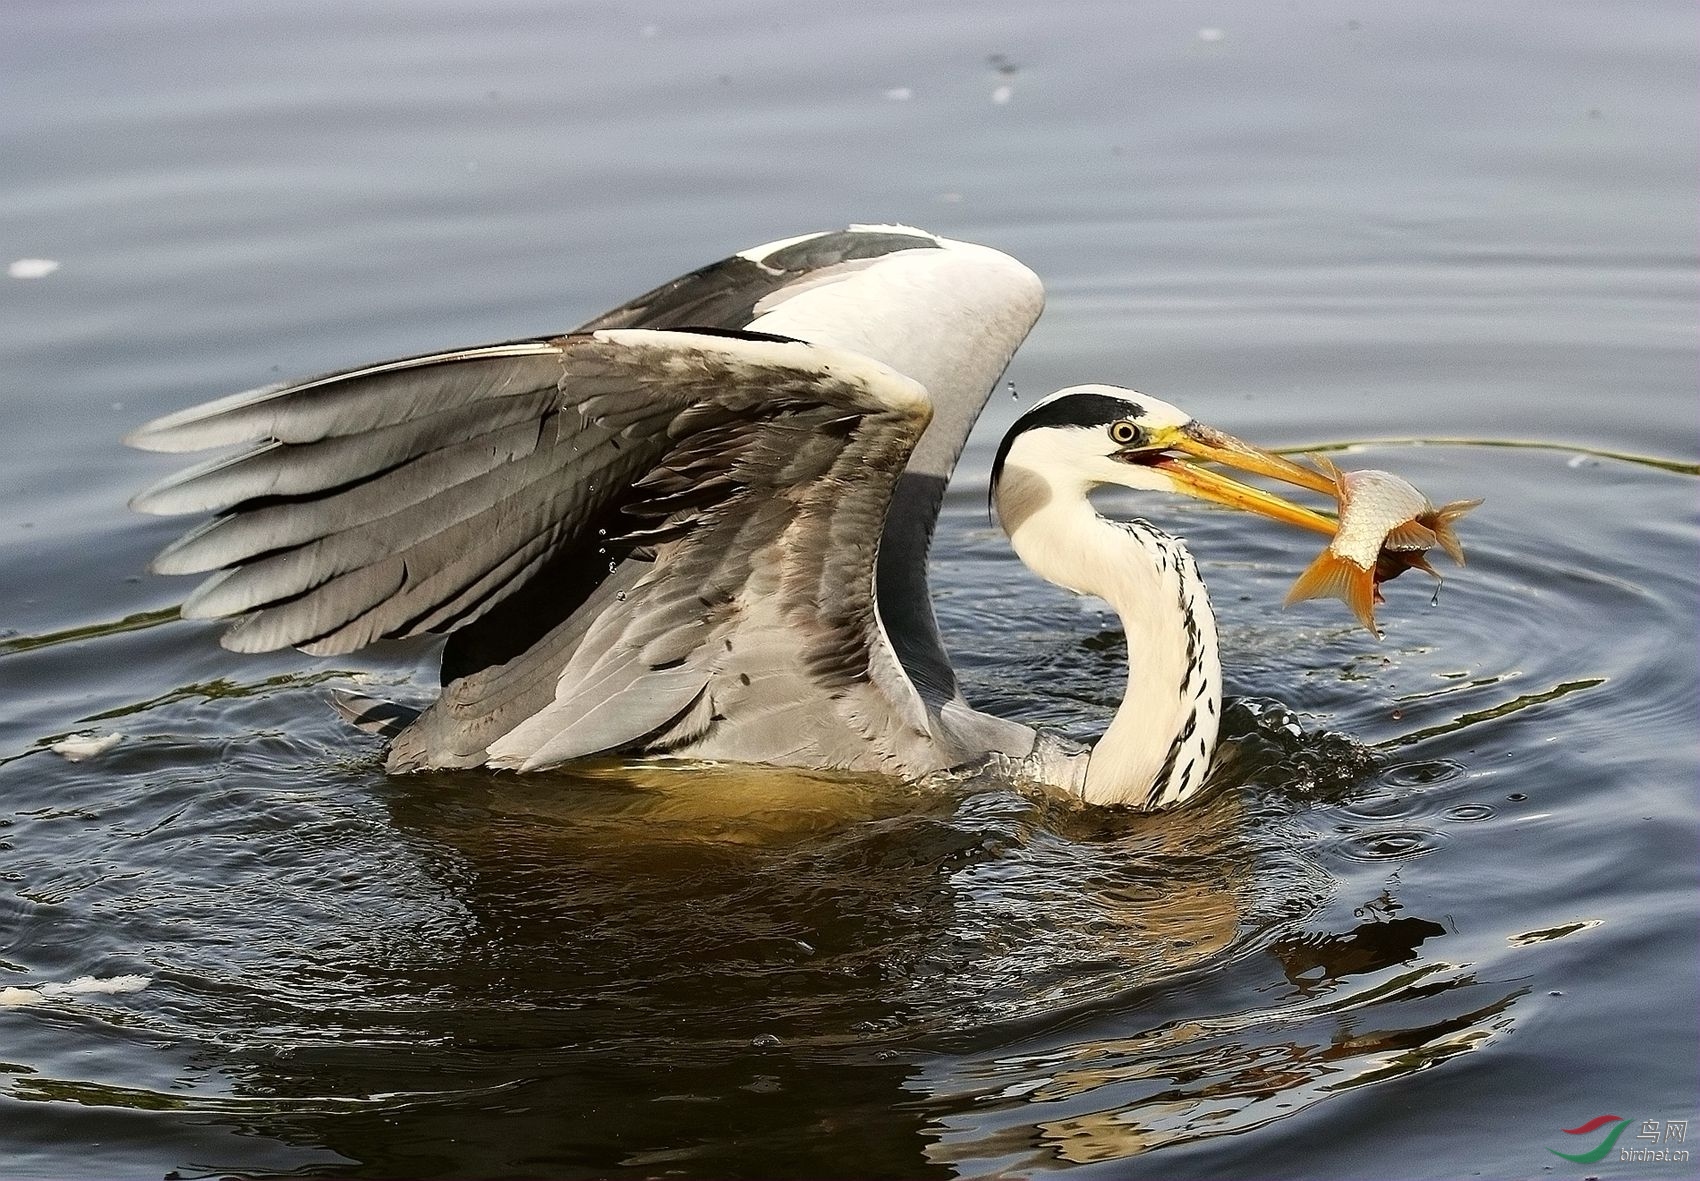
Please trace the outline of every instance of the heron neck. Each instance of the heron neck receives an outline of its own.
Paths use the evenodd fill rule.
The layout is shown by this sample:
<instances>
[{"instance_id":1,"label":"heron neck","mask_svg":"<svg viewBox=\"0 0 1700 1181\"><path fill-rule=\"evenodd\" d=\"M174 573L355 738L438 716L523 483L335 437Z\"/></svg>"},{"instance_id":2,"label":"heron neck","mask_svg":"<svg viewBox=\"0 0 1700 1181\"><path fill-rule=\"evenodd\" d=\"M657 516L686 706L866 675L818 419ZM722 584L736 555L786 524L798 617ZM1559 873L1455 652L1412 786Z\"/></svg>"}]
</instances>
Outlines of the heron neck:
<instances>
[{"instance_id":1,"label":"heron neck","mask_svg":"<svg viewBox=\"0 0 1700 1181\"><path fill-rule=\"evenodd\" d=\"M1142 521L1121 524L1098 515L1081 489L1023 489L1006 478L999 486L998 508L1017 554L1037 574L1072 591L1104 598L1118 613L1127 639L1129 663L1126 691L1112 722L1091 753L1083 794L1087 802L1161 808L1182 801L1201 787L1215 744L1220 713L1221 677L1214 615L1191 556L1181 542Z\"/></svg>"}]
</instances>

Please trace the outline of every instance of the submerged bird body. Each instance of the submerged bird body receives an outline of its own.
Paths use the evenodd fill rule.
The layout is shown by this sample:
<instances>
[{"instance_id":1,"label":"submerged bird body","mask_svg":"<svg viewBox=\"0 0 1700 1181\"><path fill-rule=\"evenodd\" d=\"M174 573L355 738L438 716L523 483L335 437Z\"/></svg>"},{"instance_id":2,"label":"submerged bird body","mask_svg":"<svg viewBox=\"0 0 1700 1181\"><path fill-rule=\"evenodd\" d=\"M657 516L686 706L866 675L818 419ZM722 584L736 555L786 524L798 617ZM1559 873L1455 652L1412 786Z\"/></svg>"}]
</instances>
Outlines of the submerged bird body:
<instances>
[{"instance_id":1,"label":"submerged bird body","mask_svg":"<svg viewBox=\"0 0 1700 1181\"><path fill-rule=\"evenodd\" d=\"M993 475L995 504L1018 555L1041 576L1110 601L1124 620L1131 654L1127 699L1093 752L973 709L962 697L933 620L924 563L945 484L986 397L1043 306L1042 286L1030 270L995 250L883 225L805 236L750 250L670 282L566 334L418 357L255 391L155 420L130 439L154 449L247 448L157 484L134 502L143 512L217 512L155 561L161 573L214 573L182 606L186 618L235 617L223 643L242 652L294 646L319 655L352 651L380 638L445 633L441 697L423 712L357 700L348 707L359 725L390 737L389 769L486 766L530 771L586 757L679 757L881 773L909 779L990 758L1093 802L1167 807L1197 793L1213 750L1222 689L1214 619L1194 562L1181 543L1143 522L1112 522L1094 512L1086 493L1100 483L1190 493L1332 535L1332 522L1185 461L1204 458L1314 488L1315 474L1199 425L1173 407L1115 387L1075 387L1032 408L1005 437Z\"/></svg>"}]
</instances>

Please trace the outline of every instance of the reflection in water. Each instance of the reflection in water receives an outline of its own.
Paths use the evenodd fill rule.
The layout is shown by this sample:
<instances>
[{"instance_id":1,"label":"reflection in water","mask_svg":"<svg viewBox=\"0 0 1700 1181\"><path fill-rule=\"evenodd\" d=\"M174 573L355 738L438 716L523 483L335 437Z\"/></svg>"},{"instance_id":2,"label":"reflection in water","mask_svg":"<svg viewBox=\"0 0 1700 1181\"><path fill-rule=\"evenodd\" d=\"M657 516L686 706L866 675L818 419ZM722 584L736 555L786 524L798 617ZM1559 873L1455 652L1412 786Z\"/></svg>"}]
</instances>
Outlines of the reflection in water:
<instances>
[{"instance_id":1,"label":"reflection in water","mask_svg":"<svg viewBox=\"0 0 1700 1181\"><path fill-rule=\"evenodd\" d=\"M789 772L604 767L538 781L478 773L397 780L387 802L397 830L425 848L460 917L450 937L319 960L263 989L264 1013L229 1014L239 1028L269 1023L276 1041L238 1049L240 1092L271 1100L250 1110L268 1135L328 1147L376 1176L480 1169L590 1176L616 1167L735 1172L756 1153L774 1173L868 1175L917 1175L925 1113L898 1117L916 1041L1084 1008L1216 958L1234 939L1251 863L1234 795L1172 817L1090 813L969 777L947 793ZM385 1089L388 1102L325 1105L306 1095L373 1096ZM280 1023L277 995L290 997L292 1012ZM647 1093L642 1105L607 1098ZM452 1078L452 1094L427 1093Z\"/></svg>"},{"instance_id":2,"label":"reflection in water","mask_svg":"<svg viewBox=\"0 0 1700 1181\"><path fill-rule=\"evenodd\" d=\"M1415 744L1434 737L1452 733L1477 725L1514 715L1526 709L1560 700L1572 694L1594 689L1606 683L1604 678L1585 678L1563 682L1541 692L1520 695L1508 701L1486 708L1466 712L1440 724L1409 732L1387 742L1384 746L1392 748Z\"/></svg>"},{"instance_id":3,"label":"reflection in water","mask_svg":"<svg viewBox=\"0 0 1700 1181\"><path fill-rule=\"evenodd\" d=\"M1281 965L1289 982L1306 994L1343 979L1415 960L1418 948L1428 939L1445 935L1445 927L1428 920L1411 917L1394 917L1361 925L1344 935L1303 936L1274 942L1268 950ZM1397 906L1385 893L1381 902L1387 907Z\"/></svg>"},{"instance_id":4,"label":"reflection in water","mask_svg":"<svg viewBox=\"0 0 1700 1181\"><path fill-rule=\"evenodd\" d=\"M1053 1045L1027 1052L938 1063L922 1081L937 1114L928 1158L977 1174L1027 1171L1061 1165L1114 1160L1244 1132L1299 1113L1337 1092L1408 1075L1481 1047L1511 1027L1511 1005L1527 989L1480 982L1463 968L1437 961L1394 973L1385 970L1414 960L1419 945L1446 932L1428 919L1397 918L1364 924L1347 936L1280 940L1268 947L1295 989L1272 997L1252 986L1256 974L1237 968L1225 981L1194 980L1186 1008L1222 1014L1170 1018L1130 1036Z\"/></svg>"},{"instance_id":5,"label":"reflection in water","mask_svg":"<svg viewBox=\"0 0 1700 1181\"><path fill-rule=\"evenodd\" d=\"M116 635L157 626L176 620L179 616L178 607L133 614L118 620L88 624L38 635L6 635L0 638L0 656Z\"/></svg>"},{"instance_id":6,"label":"reflection in water","mask_svg":"<svg viewBox=\"0 0 1700 1181\"><path fill-rule=\"evenodd\" d=\"M1527 946L1554 941L1575 934L1600 927L1603 921L1596 919L1591 919L1564 924L1557 927L1515 934L1508 937L1508 942L1515 946Z\"/></svg>"}]
</instances>

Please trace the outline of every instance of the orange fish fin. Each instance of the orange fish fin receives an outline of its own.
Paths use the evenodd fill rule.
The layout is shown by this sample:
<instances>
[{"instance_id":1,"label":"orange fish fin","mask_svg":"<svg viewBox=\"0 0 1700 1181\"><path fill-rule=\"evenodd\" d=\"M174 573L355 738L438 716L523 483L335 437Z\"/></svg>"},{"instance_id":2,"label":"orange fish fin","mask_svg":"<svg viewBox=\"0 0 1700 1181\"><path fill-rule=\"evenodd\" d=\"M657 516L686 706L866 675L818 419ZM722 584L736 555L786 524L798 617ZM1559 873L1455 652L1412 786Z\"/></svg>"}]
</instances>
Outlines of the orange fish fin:
<instances>
[{"instance_id":1,"label":"orange fish fin","mask_svg":"<svg viewBox=\"0 0 1700 1181\"><path fill-rule=\"evenodd\" d=\"M1438 543L1438 533L1413 519L1391 530L1383 540L1383 548L1401 551L1425 551Z\"/></svg>"},{"instance_id":2,"label":"orange fish fin","mask_svg":"<svg viewBox=\"0 0 1700 1181\"><path fill-rule=\"evenodd\" d=\"M1482 498L1472 500L1451 502L1436 509L1432 517L1431 526L1438 544L1459 566L1466 565L1464 553L1453 528L1453 522L1483 503Z\"/></svg>"},{"instance_id":3,"label":"orange fish fin","mask_svg":"<svg viewBox=\"0 0 1700 1181\"><path fill-rule=\"evenodd\" d=\"M1375 592L1373 569L1361 568L1325 549L1295 582L1285 599L1285 605L1313 598L1336 597L1346 602L1366 628L1379 637L1373 618Z\"/></svg>"},{"instance_id":4,"label":"orange fish fin","mask_svg":"<svg viewBox=\"0 0 1700 1181\"><path fill-rule=\"evenodd\" d=\"M1341 500L1347 495L1344 474L1339 467L1324 455L1317 453L1311 453L1306 457L1319 472L1334 483L1336 499Z\"/></svg>"}]
</instances>

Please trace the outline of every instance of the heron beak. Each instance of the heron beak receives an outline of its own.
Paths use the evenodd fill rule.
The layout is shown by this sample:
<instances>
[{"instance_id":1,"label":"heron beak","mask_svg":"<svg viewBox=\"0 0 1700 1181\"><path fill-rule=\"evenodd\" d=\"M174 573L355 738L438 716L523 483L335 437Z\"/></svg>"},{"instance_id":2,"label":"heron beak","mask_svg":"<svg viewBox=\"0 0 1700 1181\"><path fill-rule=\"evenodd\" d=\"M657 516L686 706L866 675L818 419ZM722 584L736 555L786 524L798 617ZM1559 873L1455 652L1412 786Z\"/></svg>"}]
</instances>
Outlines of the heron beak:
<instances>
[{"instance_id":1,"label":"heron beak","mask_svg":"<svg viewBox=\"0 0 1700 1181\"><path fill-rule=\"evenodd\" d=\"M1146 441L1144 462L1166 473L1180 491L1198 498L1253 513L1332 537L1339 531L1337 521L1272 494L1238 482L1226 476L1185 461L1189 458L1215 463L1328 495L1332 499L1335 493L1334 482L1324 475L1198 423L1189 423ZM1148 458L1153 447L1162 450L1155 462Z\"/></svg>"}]
</instances>

